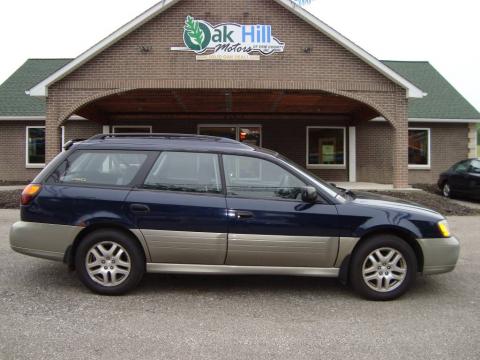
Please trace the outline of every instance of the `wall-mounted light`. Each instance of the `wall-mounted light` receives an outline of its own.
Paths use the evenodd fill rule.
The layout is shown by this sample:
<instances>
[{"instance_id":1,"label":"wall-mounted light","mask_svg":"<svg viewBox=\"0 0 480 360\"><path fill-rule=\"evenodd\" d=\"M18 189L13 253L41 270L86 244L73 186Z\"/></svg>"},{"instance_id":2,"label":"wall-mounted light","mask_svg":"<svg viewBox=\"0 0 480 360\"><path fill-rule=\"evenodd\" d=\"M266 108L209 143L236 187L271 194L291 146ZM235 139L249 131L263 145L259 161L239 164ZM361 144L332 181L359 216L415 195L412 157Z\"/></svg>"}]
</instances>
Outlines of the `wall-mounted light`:
<instances>
[{"instance_id":1,"label":"wall-mounted light","mask_svg":"<svg viewBox=\"0 0 480 360\"><path fill-rule=\"evenodd\" d=\"M303 49L303 52L307 54L308 54L312 53L313 49L311 47L307 47Z\"/></svg>"},{"instance_id":2,"label":"wall-mounted light","mask_svg":"<svg viewBox=\"0 0 480 360\"><path fill-rule=\"evenodd\" d=\"M153 46L143 45L139 45L138 48L141 53L147 53L151 52L153 48L151 47Z\"/></svg>"}]
</instances>

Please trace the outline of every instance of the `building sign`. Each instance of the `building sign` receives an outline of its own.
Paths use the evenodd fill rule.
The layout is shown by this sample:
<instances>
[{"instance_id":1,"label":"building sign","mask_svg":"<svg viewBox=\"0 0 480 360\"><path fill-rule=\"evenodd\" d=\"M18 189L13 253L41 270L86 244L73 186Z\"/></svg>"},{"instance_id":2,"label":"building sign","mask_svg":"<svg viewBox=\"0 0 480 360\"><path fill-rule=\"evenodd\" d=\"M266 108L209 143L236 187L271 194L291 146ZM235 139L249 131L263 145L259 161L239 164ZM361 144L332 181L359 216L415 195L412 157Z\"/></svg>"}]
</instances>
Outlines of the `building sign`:
<instances>
[{"instance_id":1,"label":"building sign","mask_svg":"<svg viewBox=\"0 0 480 360\"><path fill-rule=\"evenodd\" d=\"M172 50L180 50L193 52L197 54L197 60L259 60L261 54L266 56L284 51L285 45L272 35L272 25L241 25L234 23L224 23L214 26L207 22L202 20L197 20L190 16L187 16L184 27L183 38L186 48L172 48Z\"/></svg>"}]
</instances>

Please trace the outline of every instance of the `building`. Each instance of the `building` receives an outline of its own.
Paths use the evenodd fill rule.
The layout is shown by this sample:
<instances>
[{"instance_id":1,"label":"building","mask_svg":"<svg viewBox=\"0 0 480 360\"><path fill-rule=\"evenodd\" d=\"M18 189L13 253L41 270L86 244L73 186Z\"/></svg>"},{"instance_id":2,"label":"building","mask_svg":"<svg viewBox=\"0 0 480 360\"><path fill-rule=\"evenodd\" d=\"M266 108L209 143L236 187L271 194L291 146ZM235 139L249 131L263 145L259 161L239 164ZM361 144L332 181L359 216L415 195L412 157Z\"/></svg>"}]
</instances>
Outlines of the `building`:
<instances>
[{"instance_id":1,"label":"building","mask_svg":"<svg viewBox=\"0 0 480 360\"><path fill-rule=\"evenodd\" d=\"M62 142L72 138L87 138L100 132L180 132L226 136L275 150L328 180L392 183L397 187L405 187L410 183L434 183L439 173L458 160L476 155L476 124L480 122L480 114L427 62L380 61L303 9L288 0L199 1L187 0L163 0L74 59L30 59L0 87L0 181L24 181L32 179L42 167L60 151Z\"/></svg>"}]
</instances>

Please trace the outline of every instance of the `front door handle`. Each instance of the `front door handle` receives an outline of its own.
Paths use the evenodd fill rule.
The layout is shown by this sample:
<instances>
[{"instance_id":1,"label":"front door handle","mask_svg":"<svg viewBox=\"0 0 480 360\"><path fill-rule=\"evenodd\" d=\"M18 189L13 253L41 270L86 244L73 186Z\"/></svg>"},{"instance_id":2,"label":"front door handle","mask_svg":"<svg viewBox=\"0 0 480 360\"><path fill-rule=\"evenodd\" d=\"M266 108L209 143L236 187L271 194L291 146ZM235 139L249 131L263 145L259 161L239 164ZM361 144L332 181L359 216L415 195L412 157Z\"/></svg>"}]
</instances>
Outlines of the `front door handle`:
<instances>
[{"instance_id":1,"label":"front door handle","mask_svg":"<svg viewBox=\"0 0 480 360\"><path fill-rule=\"evenodd\" d=\"M247 219L254 218L254 214L252 212L248 211L234 210L234 214L235 218L239 220L242 219Z\"/></svg>"},{"instance_id":2,"label":"front door handle","mask_svg":"<svg viewBox=\"0 0 480 360\"><path fill-rule=\"evenodd\" d=\"M150 208L147 205L143 204L131 204L129 207L131 212L138 214L146 214L150 212Z\"/></svg>"}]
</instances>

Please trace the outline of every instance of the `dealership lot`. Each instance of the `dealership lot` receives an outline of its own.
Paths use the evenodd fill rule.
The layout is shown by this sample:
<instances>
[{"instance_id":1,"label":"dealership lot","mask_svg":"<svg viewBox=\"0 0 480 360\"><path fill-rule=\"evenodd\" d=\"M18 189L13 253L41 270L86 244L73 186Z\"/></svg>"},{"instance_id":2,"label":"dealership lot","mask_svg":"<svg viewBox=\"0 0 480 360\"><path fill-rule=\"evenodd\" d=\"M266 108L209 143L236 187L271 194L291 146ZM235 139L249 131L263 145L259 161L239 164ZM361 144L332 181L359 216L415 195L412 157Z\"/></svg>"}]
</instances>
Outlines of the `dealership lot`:
<instances>
[{"instance_id":1,"label":"dealership lot","mask_svg":"<svg viewBox=\"0 0 480 360\"><path fill-rule=\"evenodd\" d=\"M136 291L125 297L104 297L93 295L82 286L74 273L69 273L62 264L22 256L11 251L8 242L8 228L18 217L18 210L0 210L0 359L76 359L95 358L128 359L137 356L143 359L173 358L178 359L266 358L271 359L340 359L351 357L358 359L385 358L391 359L476 359L480 358L480 290L478 278L480 271L480 217L449 217L453 232L461 239L462 250L457 269L453 273L418 279L416 286L404 297L394 302L378 303L365 301L332 279L281 277L180 276L148 275Z\"/></svg>"}]
</instances>

